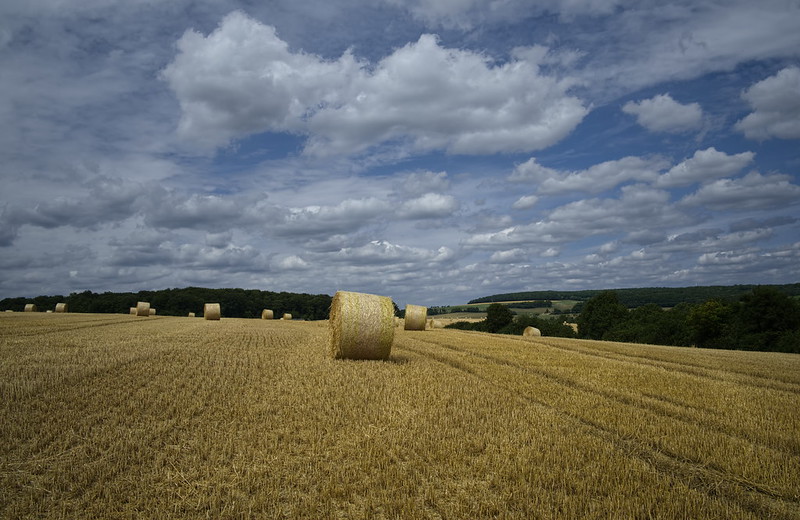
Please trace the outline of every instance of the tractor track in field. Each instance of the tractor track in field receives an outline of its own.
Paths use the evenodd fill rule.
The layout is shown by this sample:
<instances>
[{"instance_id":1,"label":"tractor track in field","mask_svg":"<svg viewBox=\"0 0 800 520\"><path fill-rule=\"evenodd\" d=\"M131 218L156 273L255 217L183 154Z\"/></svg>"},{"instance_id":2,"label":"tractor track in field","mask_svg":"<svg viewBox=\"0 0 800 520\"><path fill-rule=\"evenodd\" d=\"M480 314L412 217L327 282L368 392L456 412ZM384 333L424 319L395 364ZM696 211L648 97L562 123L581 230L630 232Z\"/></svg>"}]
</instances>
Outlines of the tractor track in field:
<instances>
[{"instance_id":1,"label":"tractor track in field","mask_svg":"<svg viewBox=\"0 0 800 520\"><path fill-rule=\"evenodd\" d=\"M53 330L53 328L33 331L24 333L20 333L11 329L7 329L7 332L1 336L27 337L40 336L51 334L59 334L65 332L80 330L90 329L109 326L134 323L130 318L125 318L112 321L105 321L95 320L78 322L78 326L61 327ZM162 317L153 316L155 317L148 317L147 321L142 321L139 323L157 323ZM75 322L70 322L71 325L75 325Z\"/></svg>"},{"instance_id":2,"label":"tractor track in field","mask_svg":"<svg viewBox=\"0 0 800 520\"><path fill-rule=\"evenodd\" d=\"M683 362L649 358L645 356L615 352L610 352L555 344L546 340L535 340L534 343L559 350L595 357L645 366L659 367L713 380L727 382L732 380L718 374L731 374L738 377L735 381L740 384L760 389L777 390L800 395L800 383L784 380L778 380L755 374L729 369L720 369L697 364Z\"/></svg>"},{"instance_id":3,"label":"tractor track in field","mask_svg":"<svg viewBox=\"0 0 800 520\"><path fill-rule=\"evenodd\" d=\"M717 500L721 498L761 517L772 518L782 514L788 510L792 511L792 518L800 518L800 497L787 496L764 485L731 475L723 469L699 460L687 458L655 444L635 437L625 436L599 422L562 408L505 384L495 378L488 378L467 363L444 354L438 354L427 349L410 346L406 342L400 347L470 375L489 385L506 391L514 398L530 404L543 407L578 423L600 438L611 444L621 451L644 462L665 476L677 479L688 487ZM581 389L565 378L553 377L517 366L512 362L429 341L414 339L412 341L477 358L500 365L522 370L578 391L587 392L612 400L616 399L592 389ZM671 419L685 420L666 415ZM634 406L623 401L626 406Z\"/></svg>"},{"instance_id":4,"label":"tractor track in field","mask_svg":"<svg viewBox=\"0 0 800 520\"><path fill-rule=\"evenodd\" d=\"M708 429L749 443L764 448L781 452L791 456L800 456L800 442L793 442L790 446L773 444L756 441L748 438L740 431L726 427L713 419L720 416L718 412L710 408L691 405L661 396L642 394L632 395L611 390L600 389L592 385L582 383L573 379L549 372L543 369L521 364L510 360L441 343L431 342L423 340L415 340L463 354L471 355L498 365L507 366L519 371L543 378L559 385L614 401L626 406L646 409L657 415L689 424L700 424Z\"/></svg>"}]
</instances>

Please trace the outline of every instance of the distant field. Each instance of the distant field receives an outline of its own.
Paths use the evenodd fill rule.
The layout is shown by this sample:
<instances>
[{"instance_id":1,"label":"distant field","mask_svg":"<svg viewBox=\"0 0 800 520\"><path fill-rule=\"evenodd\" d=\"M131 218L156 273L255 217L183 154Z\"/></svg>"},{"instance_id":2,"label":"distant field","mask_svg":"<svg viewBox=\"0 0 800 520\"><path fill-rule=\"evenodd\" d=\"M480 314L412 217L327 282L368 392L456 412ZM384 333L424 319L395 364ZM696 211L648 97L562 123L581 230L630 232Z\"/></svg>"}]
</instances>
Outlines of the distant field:
<instances>
[{"instance_id":1,"label":"distant field","mask_svg":"<svg viewBox=\"0 0 800 520\"><path fill-rule=\"evenodd\" d=\"M202 319L113 315L0 313L0 518L559 518L800 518L800 355L660 347L549 338L535 340L442 329L413 332L398 329L390 362L336 361L326 358L327 323L229 319L211 323Z\"/></svg>"}]
</instances>

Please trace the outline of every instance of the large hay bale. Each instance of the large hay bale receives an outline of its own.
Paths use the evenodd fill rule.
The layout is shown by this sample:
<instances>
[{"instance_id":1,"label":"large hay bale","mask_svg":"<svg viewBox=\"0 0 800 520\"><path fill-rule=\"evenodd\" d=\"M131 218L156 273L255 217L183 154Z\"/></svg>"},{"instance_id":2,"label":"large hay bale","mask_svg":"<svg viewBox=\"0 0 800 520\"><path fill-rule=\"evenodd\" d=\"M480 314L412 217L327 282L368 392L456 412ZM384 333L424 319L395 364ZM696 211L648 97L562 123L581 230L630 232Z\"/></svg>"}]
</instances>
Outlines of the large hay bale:
<instances>
[{"instance_id":1,"label":"large hay bale","mask_svg":"<svg viewBox=\"0 0 800 520\"><path fill-rule=\"evenodd\" d=\"M415 305L407 304L405 311L405 321L404 330L425 330L427 318L427 307Z\"/></svg>"},{"instance_id":2,"label":"large hay bale","mask_svg":"<svg viewBox=\"0 0 800 520\"><path fill-rule=\"evenodd\" d=\"M154 308L150 308L149 311L149 315L152 316L156 315L156 309Z\"/></svg>"},{"instance_id":3,"label":"large hay bale","mask_svg":"<svg viewBox=\"0 0 800 520\"><path fill-rule=\"evenodd\" d=\"M292 320L292 314L288 313L284 313L281 319L284 320Z\"/></svg>"},{"instance_id":4,"label":"large hay bale","mask_svg":"<svg viewBox=\"0 0 800 520\"><path fill-rule=\"evenodd\" d=\"M272 320L274 317L274 313L272 310L268 309L263 309L262 312L261 318L267 320Z\"/></svg>"},{"instance_id":5,"label":"large hay bale","mask_svg":"<svg viewBox=\"0 0 800 520\"><path fill-rule=\"evenodd\" d=\"M67 313L68 311L68 307L66 303L57 303L55 307L55 312L58 313Z\"/></svg>"},{"instance_id":6,"label":"large hay bale","mask_svg":"<svg viewBox=\"0 0 800 520\"><path fill-rule=\"evenodd\" d=\"M37 312L37 308L35 304L29 303L30 304L25 304L24 311L25 312Z\"/></svg>"},{"instance_id":7,"label":"large hay bale","mask_svg":"<svg viewBox=\"0 0 800 520\"><path fill-rule=\"evenodd\" d=\"M541 331L537 328L531 326L527 326L524 330L522 334L525 337L537 337L541 336Z\"/></svg>"},{"instance_id":8,"label":"large hay bale","mask_svg":"<svg viewBox=\"0 0 800 520\"><path fill-rule=\"evenodd\" d=\"M336 359L388 359L394 338L394 306L391 298L377 295L343 291L337 291L332 300L329 320L330 338L330 355Z\"/></svg>"},{"instance_id":9,"label":"large hay bale","mask_svg":"<svg viewBox=\"0 0 800 520\"><path fill-rule=\"evenodd\" d=\"M142 317L142 316L146 317L150 315L150 302L143 302L139 301L141 302L137 302L136 313L137 316Z\"/></svg>"},{"instance_id":10,"label":"large hay bale","mask_svg":"<svg viewBox=\"0 0 800 520\"><path fill-rule=\"evenodd\" d=\"M193 312L189 312L188 315L188 317L192 318L196 317L196 314Z\"/></svg>"},{"instance_id":11,"label":"large hay bale","mask_svg":"<svg viewBox=\"0 0 800 520\"><path fill-rule=\"evenodd\" d=\"M204 320L220 320L221 316L221 309L219 303L206 303L204 306Z\"/></svg>"},{"instance_id":12,"label":"large hay bale","mask_svg":"<svg viewBox=\"0 0 800 520\"><path fill-rule=\"evenodd\" d=\"M129 312L132 315L137 315L137 307L130 307Z\"/></svg>"}]
</instances>

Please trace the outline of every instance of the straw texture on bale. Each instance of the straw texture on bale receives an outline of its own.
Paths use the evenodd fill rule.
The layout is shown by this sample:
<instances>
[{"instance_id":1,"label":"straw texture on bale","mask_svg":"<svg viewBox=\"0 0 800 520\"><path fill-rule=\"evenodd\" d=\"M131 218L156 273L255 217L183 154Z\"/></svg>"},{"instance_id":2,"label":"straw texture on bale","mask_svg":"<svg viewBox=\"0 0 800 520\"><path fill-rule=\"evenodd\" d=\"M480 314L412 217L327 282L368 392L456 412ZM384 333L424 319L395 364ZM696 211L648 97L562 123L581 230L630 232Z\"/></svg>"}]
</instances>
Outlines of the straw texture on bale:
<instances>
[{"instance_id":1,"label":"straw texture on bale","mask_svg":"<svg viewBox=\"0 0 800 520\"><path fill-rule=\"evenodd\" d=\"M262 312L261 318L270 320L274 318L274 312L271 310L267 309L263 309Z\"/></svg>"},{"instance_id":2,"label":"straw texture on bale","mask_svg":"<svg viewBox=\"0 0 800 520\"><path fill-rule=\"evenodd\" d=\"M64 313L68 312L68 307L66 303L57 303L55 307L55 312L58 313Z\"/></svg>"},{"instance_id":3,"label":"straw texture on bale","mask_svg":"<svg viewBox=\"0 0 800 520\"><path fill-rule=\"evenodd\" d=\"M531 326L527 326L524 330L522 335L526 337L536 337L541 336L541 331L537 328Z\"/></svg>"},{"instance_id":4,"label":"straw texture on bale","mask_svg":"<svg viewBox=\"0 0 800 520\"><path fill-rule=\"evenodd\" d=\"M384 360L389 358L394 337L394 306L391 298L377 295L344 291L337 291L332 300L329 319L330 339L330 355L336 359L363 359Z\"/></svg>"},{"instance_id":5,"label":"straw texture on bale","mask_svg":"<svg viewBox=\"0 0 800 520\"><path fill-rule=\"evenodd\" d=\"M292 320L292 314L288 313L284 313L281 319L286 320Z\"/></svg>"},{"instance_id":6,"label":"straw texture on bale","mask_svg":"<svg viewBox=\"0 0 800 520\"><path fill-rule=\"evenodd\" d=\"M150 306L149 302L143 302L139 301L141 302L137 302L136 313L136 315L140 317L143 316L149 316L150 314L149 309L150 311Z\"/></svg>"},{"instance_id":7,"label":"straw texture on bale","mask_svg":"<svg viewBox=\"0 0 800 520\"><path fill-rule=\"evenodd\" d=\"M405 321L404 330L425 330L427 318L427 307L409 304L405 308Z\"/></svg>"},{"instance_id":8,"label":"straw texture on bale","mask_svg":"<svg viewBox=\"0 0 800 520\"><path fill-rule=\"evenodd\" d=\"M35 304L26 304L24 308L24 312L37 312L37 308Z\"/></svg>"},{"instance_id":9,"label":"straw texture on bale","mask_svg":"<svg viewBox=\"0 0 800 520\"><path fill-rule=\"evenodd\" d=\"M196 317L195 313L193 312L189 312L188 315L188 317L192 318Z\"/></svg>"},{"instance_id":10,"label":"straw texture on bale","mask_svg":"<svg viewBox=\"0 0 800 520\"><path fill-rule=\"evenodd\" d=\"M221 309L219 303L206 303L204 306L204 320L220 320L221 314Z\"/></svg>"},{"instance_id":11,"label":"straw texture on bale","mask_svg":"<svg viewBox=\"0 0 800 520\"><path fill-rule=\"evenodd\" d=\"M137 307L130 307L129 313L132 315L137 315Z\"/></svg>"},{"instance_id":12,"label":"straw texture on bale","mask_svg":"<svg viewBox=\"0 0 800 520\"><path fill-rule=\"evenodd\" d=\"M149 315L152 316L156 315L156 309L152 308L150 308L149 311Z\"/></svg>"}]
</instances>

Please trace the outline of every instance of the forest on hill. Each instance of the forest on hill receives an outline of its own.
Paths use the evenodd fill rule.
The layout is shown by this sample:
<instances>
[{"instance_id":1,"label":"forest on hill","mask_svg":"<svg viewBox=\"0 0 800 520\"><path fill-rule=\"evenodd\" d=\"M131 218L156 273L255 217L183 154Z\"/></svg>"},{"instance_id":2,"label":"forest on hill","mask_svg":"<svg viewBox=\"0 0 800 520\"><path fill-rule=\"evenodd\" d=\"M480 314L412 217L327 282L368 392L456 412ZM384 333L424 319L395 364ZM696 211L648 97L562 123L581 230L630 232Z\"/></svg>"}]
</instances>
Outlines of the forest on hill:
<instances>
[{"instance_id":1,"label":"forest on hill","mask_svg":"<svg viewBox=\"0 0 800 520\"><path fill-rule=\"evenodd\" d=\"M0 300L0 311L5 310L22 311L27 303L34 303L39 311L52 310L56 304L62 302L67 303L69 312L90 313L128 313L130 307L135 307L138 301L148 301L159 315L185 316L191 311L202 317L204 303L221 303L222 317L259 318L263 309L271 309L277 317L285 313L292 314L293 319L318 320L327 319L332 297L325 294L313 294L268 291L234 288L213 289L196 287L181 288L121 293L108 292L98 293L87 291L68 295L40 296L32 298L7 298Z\"/></svg>"},{"instance_id":2,"label":"forest on hill","mask_svg":"<svg viewBox=\"0 0 800 520\"><path fill-rule=\"evenodd\" d=\"M671 288L663 287L614 289L620 303L629 308L634 308L648 304L655 304L661 307L673 307L682 303L703 303L709 300L734 301L756 289L759 285L735 285L731 286L702 286ZM579 291L531 291L497 294L470 300L468 304L537 300L570 300L587 301L605 290L581 290ZM777 285L765 285L760 287L771 287L791 297L800 297L800 283Z\"/></svg>"}]
</instances>

